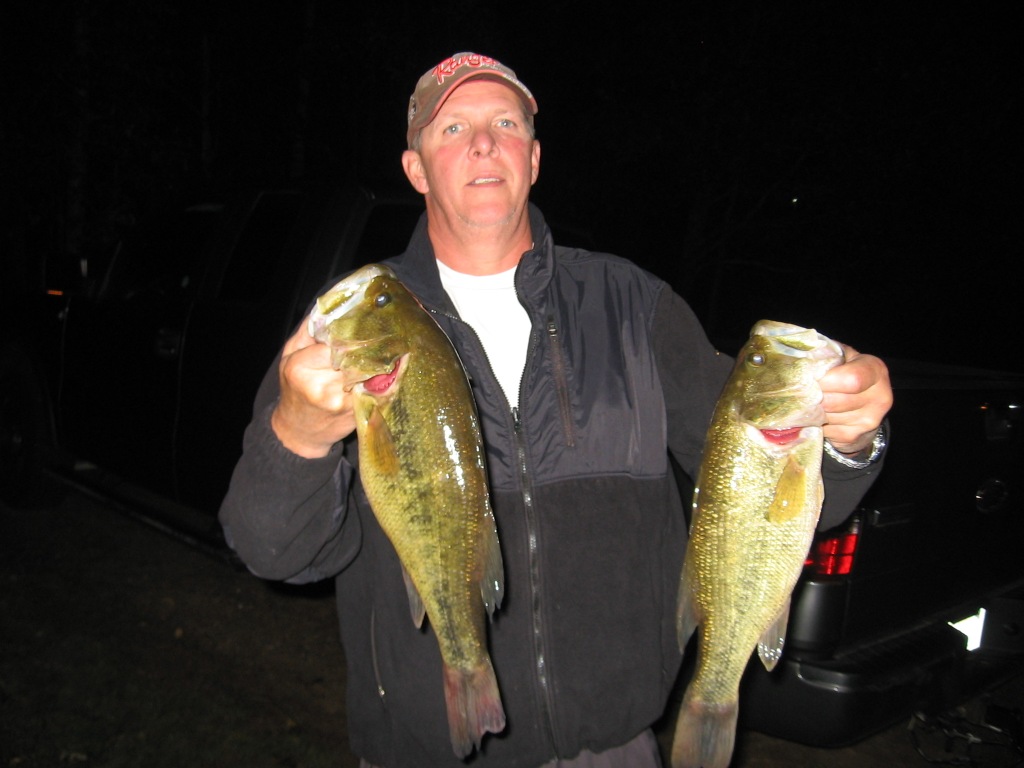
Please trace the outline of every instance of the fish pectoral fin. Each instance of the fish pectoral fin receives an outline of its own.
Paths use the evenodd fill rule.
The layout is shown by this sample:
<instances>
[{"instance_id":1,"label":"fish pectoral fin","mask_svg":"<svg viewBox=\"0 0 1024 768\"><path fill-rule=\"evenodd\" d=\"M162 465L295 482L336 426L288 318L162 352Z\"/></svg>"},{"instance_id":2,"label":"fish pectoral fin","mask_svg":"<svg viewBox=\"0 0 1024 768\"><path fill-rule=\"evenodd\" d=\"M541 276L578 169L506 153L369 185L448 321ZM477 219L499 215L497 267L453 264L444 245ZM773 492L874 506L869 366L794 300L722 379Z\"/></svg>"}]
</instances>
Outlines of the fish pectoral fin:
<instances>
[{"instance_id":1,"label":"fish pectoral fin","mask_svg":"<svg viewBox=\"0 0 1024 768\"><path fill-rule=\"evenodd\" d=\"M781 657L787 628L791 602L788 597L783 607L773 622L760 637L757 646L758 655L763 665L768 672L772 671Z\"/></svg>"},{"instance_id":2,"label":"fish pectoral fin","mask_svg":"<svg viewBox=\"0 0 1024 768\"><path fill-rule=\"evenodd\" d=\"M422 599L407 570L403 565L402 573L408 597L411 617L415 625L418 629L422 628L423 623L426 613Z\"/></svg>"},{"instance_id":3,"label":"fish pectoral fin","mask_svg":"<svg viewBox=\"0 0 1024 768\"><path fill-rule=\"evenodd\" d=\"M390 429L379 407L373 406L367 418L367 427L365 431L365 437L368 441L366 448L371 461L378 471L387 475L397 474L399 469L399 460L395 443Z\"/></svg>"},{"instance_id":4,"label":"fish pectoral fin","mask_svg":"<svg viewBox=\"0 0 1024 768\"><path fill-rule=\"evenodd\" d=\"M766 513L767 521L774 523L784 523L798 515L806 506L810 489L809 476L805 468L795 454L790 454L787 459L777 483L774 498Z\"/></svg>"}]
</instances>

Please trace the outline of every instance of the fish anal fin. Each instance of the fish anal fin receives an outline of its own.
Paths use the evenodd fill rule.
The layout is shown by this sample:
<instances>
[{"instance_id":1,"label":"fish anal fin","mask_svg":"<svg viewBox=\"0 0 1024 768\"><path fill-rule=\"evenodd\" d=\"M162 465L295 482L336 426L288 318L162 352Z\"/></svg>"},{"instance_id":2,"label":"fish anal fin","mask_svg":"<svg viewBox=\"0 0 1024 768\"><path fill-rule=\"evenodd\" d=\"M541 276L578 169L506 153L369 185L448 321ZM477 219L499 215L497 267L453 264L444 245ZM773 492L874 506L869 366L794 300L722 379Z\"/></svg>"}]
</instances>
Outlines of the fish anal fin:
<instances>
[{"instance_id":1,"label":"fish anal fin","mask_svg":"<svg viewBox=\"0 0 1024 768\"><path fill-rule=\"evenodd\" d=\"M492 514L487 514L481 527L481 553L482 573L480 585L481 596L485 606L488 616L492 617L495 610L500 607L504 593L504 570L499 540Z\"/></svg>"},{"instance_id":2,"label":"fish anal fin","mask_svg":"<svg viewBox=\"0 0 1024 768\"><path fill-rule=\"evenodd\" d=\"M467 757L474 747L479 747L485 732L498 733L504 729L506 720L494 671L489 659L485 659L477 668L465 670L444 666L444 688L452 748L459 758Z\"/></svg>"},{"instance_id":3,"label":"fish anal fin","mask_svg":"<svg viewBox=\"0 0 1024 768\"><path fill-rule=\"evenodd\" d=\"M782 654L790 610L791 599L787 598L783 608L772 623L759 638L757 645L758 656L767 671L772 671L780 659Z\"/></svg>"},{"instance_id":4,"label":"fish anal fin","mask_svg":"<svg viewBox=\"0 0 1024 768\"><path fill-rule=\"evenodd\" d=\"M416 627L421 628L426 614L425 607L420 595L407 570L403 566L402 573L407 592L411 617Z\"/></svg>"},{"instance_id":5,"label":"fish anal fin","mask_svg":"<svg viewBox=\"0 0 1024 768\"><path fill-rule=\"evenodd\" d=\"M774 523L783 523L792 519L805 509L811 489L811 485L807 471L795 454L790 454L787 459L777 483L774 498L766 513L767 521Z\"/></svg>"}]
</instances>

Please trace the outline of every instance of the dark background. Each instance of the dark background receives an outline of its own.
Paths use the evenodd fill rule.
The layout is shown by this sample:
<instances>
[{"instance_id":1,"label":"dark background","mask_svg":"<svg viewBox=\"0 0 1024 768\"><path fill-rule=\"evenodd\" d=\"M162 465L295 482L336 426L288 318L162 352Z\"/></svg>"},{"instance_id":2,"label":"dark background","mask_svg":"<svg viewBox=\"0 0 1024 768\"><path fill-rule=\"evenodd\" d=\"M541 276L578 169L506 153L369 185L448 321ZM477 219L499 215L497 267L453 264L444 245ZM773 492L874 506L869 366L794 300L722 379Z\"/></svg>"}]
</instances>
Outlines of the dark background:
<instances>
[{"instance_id":1,"label":"dark background","mask_svg":"<svg viewBox=\"0 0 1024 768\"><path fill-rule=\"evenodd\" d=\"M711 323L747 328L762 315L805 324L874 353L1024 371L1018 352L1022 198L1020 190L1021 13L1017 4L919 3L771 3L750 7L718 2L685 3L479 2L384 2L209 0L41 0L6 4L2 12L1 247L17 281L35 290L47 279L38 265L55 259L74 271L85 257L92 272L102 268L124 237L182 201L223 194L242 184L353 178L404 185L399 164L408 96L417 78L440 59L464 49L492 55L514 68L538 98L543 170L533 196L550 218L584 226L598 247L633 259L671 281Z\"/></svg>"}]
</instances>

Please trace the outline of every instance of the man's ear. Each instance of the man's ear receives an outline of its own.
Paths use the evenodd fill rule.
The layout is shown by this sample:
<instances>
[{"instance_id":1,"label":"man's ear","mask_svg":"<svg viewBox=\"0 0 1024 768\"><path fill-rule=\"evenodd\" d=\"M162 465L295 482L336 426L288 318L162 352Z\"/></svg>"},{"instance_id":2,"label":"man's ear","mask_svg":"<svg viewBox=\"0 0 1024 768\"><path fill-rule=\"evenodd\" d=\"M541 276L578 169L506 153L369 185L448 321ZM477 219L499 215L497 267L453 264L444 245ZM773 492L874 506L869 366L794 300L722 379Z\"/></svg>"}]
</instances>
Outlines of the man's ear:
<instances>
[{"instance_id":1,"label":"man's ear","mask_svg":"<svg viewBox=\"0 0 1024 768\"><path fill-rule=\"evenodd\" d=\"M402 163L405 174L413 187L418 192L426 195L429 191L429 184L427 180L426 175L421 156L417 151L409 149L404 151L402 157Z\"/></svg>"}]
</instances>

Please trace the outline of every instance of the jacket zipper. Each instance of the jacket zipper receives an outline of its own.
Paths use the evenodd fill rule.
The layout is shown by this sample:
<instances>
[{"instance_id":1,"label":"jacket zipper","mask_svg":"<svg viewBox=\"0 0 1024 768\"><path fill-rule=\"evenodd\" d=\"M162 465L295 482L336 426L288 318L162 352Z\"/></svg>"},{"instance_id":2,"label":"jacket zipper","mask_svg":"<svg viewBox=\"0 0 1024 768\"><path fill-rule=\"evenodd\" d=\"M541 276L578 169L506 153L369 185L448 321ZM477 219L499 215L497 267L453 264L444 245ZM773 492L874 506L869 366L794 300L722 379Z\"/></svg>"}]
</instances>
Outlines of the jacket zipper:
<instances>
[{"instance_id":1,"label":"jacket zipper","mask_svg":"<svg viewBox=\"0 0 1024 768\"><path fill-rule=\"evenodd\" d=\"M513 406L512 411L516 453L522 498L527 526L532 626L532 630L535 652L535 664L537 679L542 695L540 701L541 719L547 728L547 734L551 744L556 745L555 730L552 720L553 709L547 668L541 606L540 567L537 517L532 495L532 488L529 477L522 420L519 408Z\"/></svg>"},{"instance_id":2,"label":"jacket zipper","mask_svg":"<svg viewBox=\"0 0 1024 768\"><path fill-rule=\"evenodd\" d=\"M574 428L570 405L569 391L566 372L566 365L563 352L558 340L558 332L553 317L549 316L547 320L547 331L550 351L552 358L557 399L566 446L571 447L575 446L575 439Z\"/></svg>"},{"instance_id":3,"label":"jacket zipper","mask_svg":"<svg viewBox=\"0 0 1024 768\"><path fill-rule=\"evenodd\" d=\"M555 728L553 722L554 709L548 675L541 609L540 566L537 515L532 496L532 487L529 476L525 445L525 438L520 410L518 405L510 407L513 423L514 445L527 530L532 624L535 653L534 661L541 694L540 705L542 722L546 728L549 742L556 747ZM572 447L574 440L570 411L564 358L557 342L557 330L553 318L549 317L547 325L548 337L553 351L556 386L567 444ZM475 338L494 377L493 367L474 328L451 313L441 310L429 310L464 325ZM531 356L531 351L527 352L527 362ZM383 688L378 692L383 696ZM506 397L506 406L510 405ZM521 376L520 389L523 385Z\"/></svg>"}]
</instances>

